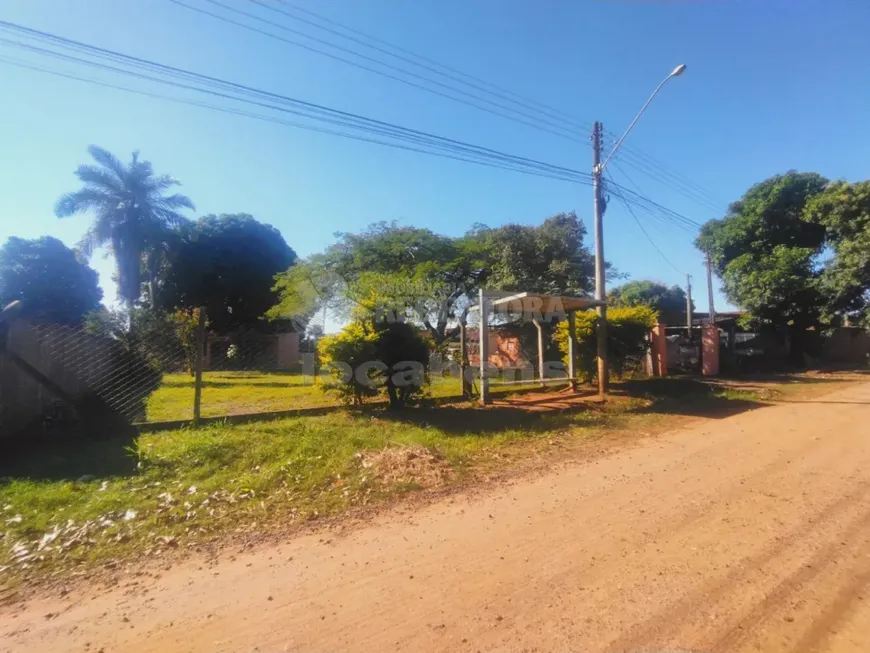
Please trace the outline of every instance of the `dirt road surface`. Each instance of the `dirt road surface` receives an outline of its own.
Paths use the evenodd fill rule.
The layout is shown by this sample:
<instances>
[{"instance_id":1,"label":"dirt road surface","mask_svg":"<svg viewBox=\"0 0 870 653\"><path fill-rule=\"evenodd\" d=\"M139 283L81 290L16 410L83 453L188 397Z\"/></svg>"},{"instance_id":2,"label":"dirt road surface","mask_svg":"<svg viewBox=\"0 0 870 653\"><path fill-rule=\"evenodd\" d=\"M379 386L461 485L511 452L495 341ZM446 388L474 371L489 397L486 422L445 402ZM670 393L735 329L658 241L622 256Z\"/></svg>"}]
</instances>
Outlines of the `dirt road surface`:
<instances>
[{"instance_id":1,"label":"dirt road surface","mask_svg":"<svg viewBox=\"0 0 870 653\"><path fill-rule=\"evenodd\" d=\"M213 566L195 560L162 572L162 577L130 577L111 590L41 599L0 610L0 651L164 652L405 651L423 652L512 651L568 652L679 649L707 651L870 651L870 385L864 384L811 400L782 404L702 423L590 461L566 466L542 477L490 488L481 495L454 497L416 511L394 512L343 536L315 535L222 559Z\"/></svg>"}]
</instances>

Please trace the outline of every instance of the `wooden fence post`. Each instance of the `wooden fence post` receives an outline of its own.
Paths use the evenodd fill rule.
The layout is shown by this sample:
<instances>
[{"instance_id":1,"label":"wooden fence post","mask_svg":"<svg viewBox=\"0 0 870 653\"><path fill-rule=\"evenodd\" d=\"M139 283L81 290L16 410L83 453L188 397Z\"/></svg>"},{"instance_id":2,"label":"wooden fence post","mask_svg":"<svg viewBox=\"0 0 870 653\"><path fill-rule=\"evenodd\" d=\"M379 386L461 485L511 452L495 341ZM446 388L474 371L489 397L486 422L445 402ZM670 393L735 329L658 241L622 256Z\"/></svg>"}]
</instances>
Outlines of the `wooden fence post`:
<instances>
[{"instance_id":1,"label":"wooden fence post","mask_svg":"<svg viewBox=\"0 0 870 653\"><path fill-rule=\"evenodd\" d=\"M194 425L198 426L200 421L201 411L202 377L205 348L205 328L206 310L204 306L199 308L197 331L196 336L195 379L195 387L193 415Z\"/></svg>"},{"instance_id":2,"label":"wooden fence post","mask_svg":"<svg viewBox=\"0 0 870 653\"><path fill-rule=\"evenodd\" d=\"M465 322L460 322L460 365L461 387L462 397L468 399L471 395L471 384L467 379L469 364L467 340L467 328Z\"/></svg>"}]
</instances>

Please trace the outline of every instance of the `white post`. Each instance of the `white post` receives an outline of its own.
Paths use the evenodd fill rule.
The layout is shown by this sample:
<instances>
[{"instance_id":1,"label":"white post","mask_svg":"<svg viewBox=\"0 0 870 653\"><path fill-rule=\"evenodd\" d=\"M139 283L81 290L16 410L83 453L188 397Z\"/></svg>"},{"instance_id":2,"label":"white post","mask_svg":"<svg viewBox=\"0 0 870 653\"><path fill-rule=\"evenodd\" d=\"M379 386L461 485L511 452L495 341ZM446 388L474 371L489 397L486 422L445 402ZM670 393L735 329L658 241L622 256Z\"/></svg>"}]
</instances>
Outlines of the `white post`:
<instances>
[{"instance_id":1,"label":"white post","mask_svg":"<svg viewBox=\"0 0 870 653\"><path fill-rule=\"evenodd\" d=\"M480 405L487 405L489 402L489 380L487 375L489 342L488 321L488 314L489 308L486 302L485 293L482 287L479 291L479 335L480 341L479 352L480 386Z\"/></svg>"},{"instance_id":2,"label":"white post","mask_svg":"<svg viewBox=\"0 0 870 653\"><path fill-rule=\"evenodd\" d=\"M533 318L533 322L537 330L538 365L538 373L541 387L545 387L545 367L543 341L543 332L542 325L539 320Z\"/></svg>"}]
</instances>

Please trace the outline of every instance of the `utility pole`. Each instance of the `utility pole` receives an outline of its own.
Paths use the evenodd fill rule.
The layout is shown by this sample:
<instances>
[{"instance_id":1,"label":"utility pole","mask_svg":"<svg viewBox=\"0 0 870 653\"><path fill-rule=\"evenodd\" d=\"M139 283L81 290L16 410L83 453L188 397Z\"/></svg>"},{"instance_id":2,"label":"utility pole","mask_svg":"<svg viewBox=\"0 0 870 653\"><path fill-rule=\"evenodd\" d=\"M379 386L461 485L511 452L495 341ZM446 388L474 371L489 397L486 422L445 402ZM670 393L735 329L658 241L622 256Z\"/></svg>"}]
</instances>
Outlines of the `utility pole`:
<instances>
[{"instance_id":1,"label":"utility pole","mask_svg":"<svg viewBox=\"0 0 870 653\"><path fill-rule=\"evenodd\" d=\"M676 67L654 90L623 134L617 141L606 158L601 163L601 155L603 126L598 120L594 123L592 136L593 152L594 231L595 247L595 295L598 317L597 340L597 359L599 394L603 398L607 395L609 388L609 374L607 338L607 311L605 303L605 270L602 217L606 208L602 192L602 175L608 163L615 155L626 138L663 86L671 79L682 75L687 67L682 64Z\"/></svg>"},{"instance_id":2,"label":"utility pole","mask_svg":"<svg viewBox=\"0 0 870 653\"><path fill-rule=\"evenodd\" d=\"M602 398L606 396L609 390L609 372L607 342L607 317L605 301L605 269L602 220L604 210L601 183L602 166L600 162L602 125L596 121L593 127L592 139L593 159L594 226L595 270L595 299L600 302L597 308L598 319L597 330L597 362L599 394Z\"/></svg>"},{"instance_id":3,"label":"utility pole","mask_svg":"<svg viewBox=\"0 0 870 653\"><path fill-rule=\"evenodd\" d=\"M692 296L691 275L687 274L686 277L686 303L687 321L688 335L690 342L693 338L693 323Z\"/></svg>"},{"instance_id":4,"label":"utility pole","mask_svg":"<svg viewBox=\"0 0 870 653\"><path fill-rule=\"evenodd\" d=\"M709 309L709 318L711 326L715 324L715 313L712 274L712 266L709 251L706 255L707 280Z\"/></svg>"}]
</instances>

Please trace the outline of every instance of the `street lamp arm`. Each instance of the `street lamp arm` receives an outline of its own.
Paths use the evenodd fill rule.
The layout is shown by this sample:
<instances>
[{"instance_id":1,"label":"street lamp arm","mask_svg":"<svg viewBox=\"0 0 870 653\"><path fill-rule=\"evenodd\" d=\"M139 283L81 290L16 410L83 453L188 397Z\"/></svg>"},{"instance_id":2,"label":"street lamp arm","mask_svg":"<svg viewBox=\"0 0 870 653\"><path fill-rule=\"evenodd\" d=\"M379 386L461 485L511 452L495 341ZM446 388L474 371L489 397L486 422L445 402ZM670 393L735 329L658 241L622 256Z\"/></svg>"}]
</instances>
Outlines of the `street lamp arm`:
<instances>
[{"instance_id":1,"label":"street lamp arm","mask_svg":"<svg viewBox=\"0 0 870 653\"><path fill-rule=\"evenodd\" d=\"M687 66L681 64L670 73L656 88L642 107L623 134L616 143L603 163L599 167L599 172L603 172L608 163L617 151L625 139L649 105L664 85L672 78L681 75Z\"/></svg>"}]
</instances>

